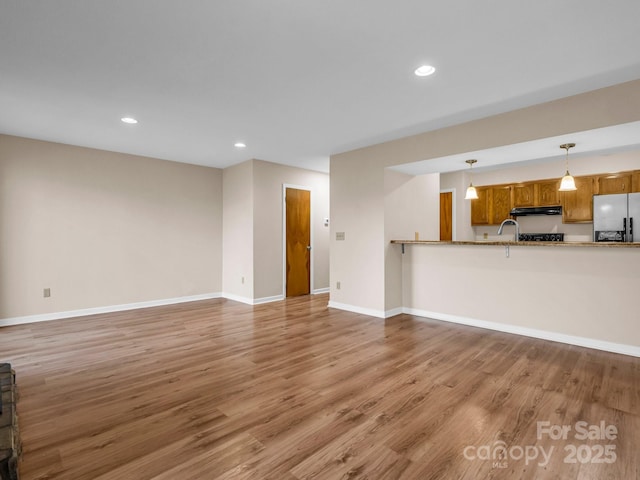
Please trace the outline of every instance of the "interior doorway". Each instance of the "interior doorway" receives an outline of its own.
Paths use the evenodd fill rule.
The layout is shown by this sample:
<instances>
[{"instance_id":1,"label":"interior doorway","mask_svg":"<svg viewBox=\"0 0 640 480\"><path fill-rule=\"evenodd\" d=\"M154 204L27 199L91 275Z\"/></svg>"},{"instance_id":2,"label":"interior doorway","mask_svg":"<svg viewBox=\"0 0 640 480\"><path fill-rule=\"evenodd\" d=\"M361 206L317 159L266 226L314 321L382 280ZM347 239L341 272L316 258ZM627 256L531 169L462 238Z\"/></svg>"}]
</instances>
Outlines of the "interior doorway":
<instances>
[{"instance_id":1,"label":"interior doorway","mask_svg":"<svg viewBox=\"0 0 640 480\"><path fill-rule=\"evenodd\" d=\"M284 216L285 222L284 229L285 233L284 238L284 280L286 297L309 295L311 290L311 192L309 188L284 185Z\"/></svg>"}]
</instances>

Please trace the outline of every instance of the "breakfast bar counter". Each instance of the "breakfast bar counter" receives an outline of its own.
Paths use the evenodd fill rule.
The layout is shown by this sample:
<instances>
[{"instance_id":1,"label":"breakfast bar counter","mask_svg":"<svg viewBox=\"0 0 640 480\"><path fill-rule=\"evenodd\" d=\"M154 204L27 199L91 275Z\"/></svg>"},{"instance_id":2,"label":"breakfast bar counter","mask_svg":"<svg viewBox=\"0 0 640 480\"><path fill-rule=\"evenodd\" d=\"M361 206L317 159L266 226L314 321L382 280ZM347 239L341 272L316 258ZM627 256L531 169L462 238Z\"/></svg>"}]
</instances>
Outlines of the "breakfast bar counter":
<instances>
[{"instance_id":1,"label":"breakfast bar counter","mask_svg":"<svg viewBox=\"0 0 640 480\"><path fill-rule=\"evenodd\" d=\"M411 244L418 245L456 245L489 246L508 246L529 247L533 246L538 247L587 247L610 248L640 248L640 243L606 242L566 242L558 241L554 242L536 241L479 241L440 241L418 240L391 240L391 244L396 244L407 245Z\"/></svg>"}]
</instances>

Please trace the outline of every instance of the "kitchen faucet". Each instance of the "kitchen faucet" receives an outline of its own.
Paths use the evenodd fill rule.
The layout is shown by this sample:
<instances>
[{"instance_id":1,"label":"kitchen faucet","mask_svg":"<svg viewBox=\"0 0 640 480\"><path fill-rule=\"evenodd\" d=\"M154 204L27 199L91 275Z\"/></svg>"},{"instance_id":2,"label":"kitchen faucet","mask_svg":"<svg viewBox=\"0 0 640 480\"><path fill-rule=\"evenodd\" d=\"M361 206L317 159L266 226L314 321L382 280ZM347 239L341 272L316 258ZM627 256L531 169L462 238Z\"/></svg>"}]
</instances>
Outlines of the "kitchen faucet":
<instances>
[{"instance_id":1,"label":"kitchen faucet","mask_svg":"<svg viewBox=\"0 0 640 480\"><path fill-rule=\"evenodd\" d=\"M515 227L515 241L517 242L519 238L519 224L516 220L510 219L505 219L501 224L498 230L498 235L502 235L503 229L505 224L513 224Z\"/></svg>"}]
</instances>

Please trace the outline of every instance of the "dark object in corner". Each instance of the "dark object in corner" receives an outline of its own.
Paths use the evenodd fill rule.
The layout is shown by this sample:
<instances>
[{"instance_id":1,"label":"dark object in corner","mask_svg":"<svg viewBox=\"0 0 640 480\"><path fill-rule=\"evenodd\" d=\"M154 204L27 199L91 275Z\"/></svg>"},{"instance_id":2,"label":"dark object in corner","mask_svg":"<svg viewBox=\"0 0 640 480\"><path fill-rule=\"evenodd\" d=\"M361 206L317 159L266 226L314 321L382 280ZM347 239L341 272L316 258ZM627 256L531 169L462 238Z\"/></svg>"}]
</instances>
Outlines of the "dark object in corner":
<instances>
[{"instance_id":1,"label":"dark object in corner","mask_svg":"<svg viewBox=\"0 0 640 480\"><path fill-rule=\"evenodd\" d=\"M15 382L15 372L11 369L11 365L6 363L0 363L0 480L18 480L18 461L21 451L16 410L17 392Z\"/></svg>"}]
</instances>

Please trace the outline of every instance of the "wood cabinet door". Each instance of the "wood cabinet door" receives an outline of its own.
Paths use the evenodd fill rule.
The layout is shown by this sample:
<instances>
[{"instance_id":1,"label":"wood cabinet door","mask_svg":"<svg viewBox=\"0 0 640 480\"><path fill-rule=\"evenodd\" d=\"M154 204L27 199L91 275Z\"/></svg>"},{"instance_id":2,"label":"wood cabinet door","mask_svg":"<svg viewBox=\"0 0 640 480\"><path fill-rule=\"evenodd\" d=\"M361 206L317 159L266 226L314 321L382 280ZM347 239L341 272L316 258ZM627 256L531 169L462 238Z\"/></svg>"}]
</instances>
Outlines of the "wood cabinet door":
<instances>
[{"instance_id":1,"label":"wood cabinet door","mask_svg":"<svg viewBox=\"0 0 640 480\"><path fill-rule=\"evenodd\" d=\"M503 186L501 187L495 187L491 188L490 205L490 224L494 225L498 225L505 219L510 218L511 204L511 186Z\"/></svg>"},{"instance_id":2,"label":"wood cabinet door","mask_svg":"<svg viewBox=\"0 0 640 480\"><path fill-rule=\"evenodd\" d=\"M527 183L523 184L513 185L513 207L530 207L535 206L535 185L532 183Z\"/></svg>"},{"instance_id":3,"label":"wood cabinet door","mask_svg":"<svg viewBox=\"0 0 640 480\"><path fill-rule=\"evenodd\" d=\"M622 174L604 175L598 177L598 194L605 194L628 193L632 190L632 175L630 174Z\"/></svg>"},{"instance_id":4,"label":"wood cabinet door","mask_svg":"<svg viewBox=\"0 0 640 480\"><path fill-rule=\"evenodd\" d=\"M561 196L563 211L563 223L587 223L593 221L593 203L592 199L594 192L594 187L596 183L596 178L588 175L583 177L574 177L577 190L569 192L561 192Z\"/></svg>"},{"instance_id":5,"label":"wood cabinet door","mask_svg":"<svg viewBox=\"0 0 640 480\"><path fill-rule=\"evenodd\" d=\"M536 183L537 190L537 197L536 206L553 206L560 205L560 197L558 189L560 185L560 181L556 179L557 180L551 180L541 181Z\"/></svg>"},{"instance_id":6,"label":"wood cabinet door","mask_svg":"<svg viewBox=\"0 0 640 480\"><path fill-rule=\"evenodd\" d=\"M640 192L640 171L636 171L632 173L631 190L631 192Z\"/></svg>"},{"instance_id":7,"label":"wood cabinet door","mask_svg":"<svg viewBox=\"0 0 640 480\"><path fill-rule=\"evenodd\" d=\"M472 225L485 225L489 224L489 189L485 187L475 187L478 195L478 199L471 200L471 221Z\"/></svg>"}]
</instances>

